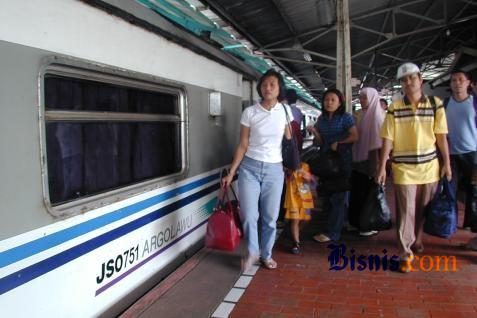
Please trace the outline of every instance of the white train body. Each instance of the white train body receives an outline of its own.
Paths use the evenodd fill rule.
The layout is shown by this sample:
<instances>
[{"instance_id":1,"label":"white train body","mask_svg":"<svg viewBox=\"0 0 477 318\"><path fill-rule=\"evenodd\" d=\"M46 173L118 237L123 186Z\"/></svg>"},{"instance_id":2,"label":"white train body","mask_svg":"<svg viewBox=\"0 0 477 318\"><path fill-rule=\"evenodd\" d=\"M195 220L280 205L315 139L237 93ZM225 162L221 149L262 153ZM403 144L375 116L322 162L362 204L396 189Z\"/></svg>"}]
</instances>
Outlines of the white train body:
<instances>
[{"instance_id":1,"label":"white train body","mask_svg":"<svg viewBox=\"0 0 477 318\"><path fill-rule=\"evenodd\" d=\"M118 314L201 246L207 220L215 203L220 170L230 162L239 134L239 120L243 104L251 102L254 73L243 64L210 47L133 1L92 1L95 5L75 0L45 0L41 1L1 1L0 20L0 102L2 111L0 145L2 149L1 179L0 266L0 316L5 317L86 317ZM181 41L171 41L154 30L181 34ZM221 105L218 116L210 116L210 98ZM152 28L130 23L120 16L126 13ZM193 50L183 45L189 36ZM122 181L124 168L129 171Z\"/></svg>"}]
</instances>

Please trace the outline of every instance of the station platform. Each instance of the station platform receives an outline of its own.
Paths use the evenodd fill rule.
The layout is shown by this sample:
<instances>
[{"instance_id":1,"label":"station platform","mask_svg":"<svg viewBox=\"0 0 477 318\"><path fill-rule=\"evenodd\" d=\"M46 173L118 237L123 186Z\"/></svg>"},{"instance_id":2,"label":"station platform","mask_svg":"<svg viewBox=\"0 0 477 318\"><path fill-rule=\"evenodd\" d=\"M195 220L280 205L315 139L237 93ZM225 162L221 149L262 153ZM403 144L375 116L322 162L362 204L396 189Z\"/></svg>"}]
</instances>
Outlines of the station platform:
<instances>
[{"instance_id":1,"label":"station platform","mask_svg":"<svg viewBox=\"0 0 477 318\"><path fill-rule=\"evenodd\" d=\"M311 238L326 226L326 216L319 206L313 210L313 220L303 228L302 237L303 248L300 255L290 254L291 242L285 230L278 236L273 256L278 263L278 269L270 270L256 266L249 272L241 274L241 256L244 252L244 246L234 253L225 253L203 249L186 262L177 270L127 310L121 317L238 317L339 317L427 317L431 318L450 317L477 317L477 252L464 249L462 245L477 234L460 228L449 240L425 235L424 240L425 249L413 263L413 271L406 274L383 269L375 270L352 270L349 265L343 270L331 270L328 260L331 250L328 243L316 243ZM366 255L391 256L397 254L396 229L393 221L393 228L371 237L361 237L355 232L344 231L340 242L335 243L345 245L348 257L353 249L355 255ZM395 221L393 193L389 188L386 195ZM455 271L450 261L447 270L441 260L455 256ZM459 204L459 222L463 221L463 206Z\"/></svg>"}]
</instances>

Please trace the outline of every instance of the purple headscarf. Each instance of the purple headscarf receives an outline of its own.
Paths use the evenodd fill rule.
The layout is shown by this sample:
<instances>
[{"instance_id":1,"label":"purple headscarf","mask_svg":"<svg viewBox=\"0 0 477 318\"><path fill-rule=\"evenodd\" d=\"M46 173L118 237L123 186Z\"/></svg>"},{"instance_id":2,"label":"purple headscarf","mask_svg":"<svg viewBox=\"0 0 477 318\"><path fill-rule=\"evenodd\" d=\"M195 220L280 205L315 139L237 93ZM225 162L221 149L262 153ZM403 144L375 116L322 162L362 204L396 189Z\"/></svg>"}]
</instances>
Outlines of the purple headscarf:
<instances>
[{"instance_id":1,"label":"purple headscarf","mask_svg":"<svg viewBox=\"0 0 477 318\"><path fill-rule=\"evenodd\" d=\"M367 160L369 152L382 147L382 139L380 136L380 130L385 117L385 112L380 105L380 98L378 93L375 88L366 87L361 90L361 94L365 94L369 105L367 109L362 109L363 113L361 121L359 122L357 126L359 137L358 141L354 143L353 154L353 161L357 162Z\"/></svg>"}]
</instances>

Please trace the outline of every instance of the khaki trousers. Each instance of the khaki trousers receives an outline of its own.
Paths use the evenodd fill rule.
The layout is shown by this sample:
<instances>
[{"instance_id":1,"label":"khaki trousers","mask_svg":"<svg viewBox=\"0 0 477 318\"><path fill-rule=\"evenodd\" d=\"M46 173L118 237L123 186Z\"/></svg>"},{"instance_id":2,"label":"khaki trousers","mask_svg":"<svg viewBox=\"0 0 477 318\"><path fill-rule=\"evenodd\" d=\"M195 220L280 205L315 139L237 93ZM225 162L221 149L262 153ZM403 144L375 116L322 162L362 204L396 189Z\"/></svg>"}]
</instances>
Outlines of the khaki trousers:
<instances>
[{"instance_id":1,"label":"khaki trousers","mask_svg":"<svg viewBox=\"0 0 477 318\"><path fill-rule=\"evenodd\" d=\"M410 247L416 242L422 242L422 238L424 221L424 212L426 207L433 197L437 189L438 182L415 185L395 185L396 208L399 255L400 259L406 259L413 256L413 253Z\"/></svg>"}]
</instances>

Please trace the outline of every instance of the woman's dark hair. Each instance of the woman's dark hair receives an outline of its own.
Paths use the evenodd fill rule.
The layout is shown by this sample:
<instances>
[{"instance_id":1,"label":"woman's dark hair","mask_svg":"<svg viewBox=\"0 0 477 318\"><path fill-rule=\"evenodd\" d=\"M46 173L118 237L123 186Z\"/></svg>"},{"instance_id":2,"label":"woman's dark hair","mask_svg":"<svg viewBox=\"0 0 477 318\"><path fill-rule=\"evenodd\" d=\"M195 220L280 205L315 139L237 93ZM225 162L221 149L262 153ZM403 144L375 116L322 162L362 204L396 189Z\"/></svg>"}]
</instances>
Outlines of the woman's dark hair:
<instances>
[{"instance_id":1,"label":"woman's dark hair","mask_svg":"<svg viewBox=\"0 0 477 318\"><path fill-rule=\"evenodd\" d=\"M263 97L260 89L263 82L267 77L273 77L277 78L279 86L279 94L277 98L280 102L285 98L286 94L286 88L283 77L280 73L273 69L270 69L262 75L257 84L256 89L260 97L263 99Z\"/></svg>"},{"instance_id":2,"label":"woman's dark hair","mask_svg":"<svg viewBox=\"0 0 477 318\"><path fill-rule=\"evenodd\" d=\"M324 103L325 99L328 94L333 93L337 95L340 103L340 105L334 113L338 115L343 115L345 112L345 99L343 94L338 89L332 88L333 89L329 89L323 94L321 104L322 102L322 113L327 116L329 113L325 108Z\"/></svg>"}]
</instances>

